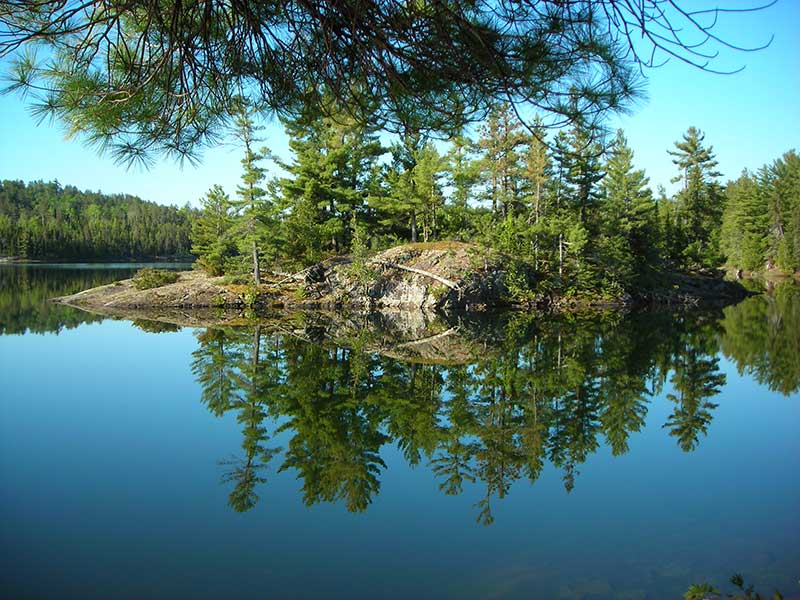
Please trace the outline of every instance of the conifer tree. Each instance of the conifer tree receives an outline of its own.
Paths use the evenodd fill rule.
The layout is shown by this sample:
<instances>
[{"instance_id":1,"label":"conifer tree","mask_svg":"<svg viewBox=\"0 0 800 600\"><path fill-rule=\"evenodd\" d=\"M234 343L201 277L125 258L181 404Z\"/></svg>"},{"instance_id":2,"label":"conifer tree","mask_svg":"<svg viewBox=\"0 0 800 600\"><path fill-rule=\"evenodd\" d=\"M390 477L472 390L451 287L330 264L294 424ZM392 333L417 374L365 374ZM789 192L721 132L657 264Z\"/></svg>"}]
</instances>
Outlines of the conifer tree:
<instances>
[{"instance_id":1,"label":"conifer tree","mask_svg":"<svg viewBox=\"0 0 800 600\"><path fill-rule=\"evenodd\" d=\"M545 203L547 195L546 191L551 174L551 163L544 140L544 130L537 116L533 130L527 138L527 148L524 155L524 163L522 174L528 210L527 221L534 230L533 264L535 268L539 269L539 259L542 237L546 236L547 228L542 226L542 221L550 213Z\"/></svg>"},{"instance_id":2,"label":"conifer tree","mask_svg":"<svg viewBox=\"0 0 800 600\"><path fill-rule=\"evenodd\" d=\"M254 119L256 112L253 107L240 103L234 118L234 134L243 147L244 155L241 161L243 168L241 183L237 188L237 200L233 202L238 214L237 222L235 226L240 252L243 256L250 254L252 258L252 273L254 282L257 286L261 282L260 271L260 249L267 234L264 230L265 218L267 210L266 199L267 192L262 186L265 176L265 169L258 164L267 156L267 149L255 147L261 140L257 135L263 128L255 123Z\"/></svg>"},{"instance_id":3,"label":"conifer tree","mask_svg":"<svg viewBox=\"0 0 800 600\"><path fill-rule=\"evenodd\" d=\"M455 239L470 240L475 237L477 221L475 210L470 204L474 197L474 190L480 179L480 172L479 161L474 158L476 146L471 139L463 135L458 135L451 140L451 148L445 157L446 163L444 174L446 181L446 186L450 188L449 202L445 205L442 222L442 234Z\"/></svg>"},{"instance_id":4,"label":"conifer tree","mask_svg":"<svg viewBox=\"0 0 800 600\"><path fill-rule=\"evenodd\" d=\"M600 161L602 146L593 136L592 131L578 123L568 132L562 131L556 136L552 153L554 168L553 188L556 216L553 222L557 232L558 271L560 280L570 270L570 287L589 289L597 279L594 266L588 260L589 241L596 229L596 211L600 197L598 183L603 177Z\"/></svg>"},{"instance_id":5,"label":"conifer tree","mask_svg":"<svg viewBox=\"0 0 800 600\"><path fill-rule=\"evenodd\" d=\"M444 204L442 182L447 165L445 158L440 156L434 145L418 131L409 130L392 148L393 161L385 178L390 190L377 204L383 213L383 224L399 232L413 243L417 242L421 228L423 241L428 241L435 235L437 228L437 217Z\"/></svg>"},{"instance_id":6,"label":"conifer tree","mask_svg":"<svg viewBox=\"0 0 800 600\"><path fill-rule=\"evenodd\" d=\"M624 287L630 285L637 276L641 276L648 267L653 267L657 261L656 239L657 235L655 207L644 171L634 169L633 154L622 131L618 130L605 166L606 174L601 185L604 200L601 218L602 241L606 274Z\"/></svg>"},{"instance_id":7,"label":"conifer tree","mask_svg":"<svg viewBox=\"0 0 800 600\"><path fill-rule=\"evenodd\" d=\"M225 259L235 254L235 242L230 236L233 219L231 212L231 201L220 185L214 185L201 200L202 212L193 224L191 237L192 245L192 251L198 258L198 264L211 275L221 275L224 271Z\"/></svg>"},{"instance_id":8,"label":"conifer tree","mask_svg":"<svg viewBox=\"0 0 800 600\"><path fill-rule=\"evenodd\" d=\"M770 207L771 235L777 243L775 262L781 268L788 271L792 271L800 268L800 157L795 150L790 150L772 164L771 169L775 176L774 187L769 199Z\"/></svg>"},{"instance_id":9,"label":"conifer tree","mask_svg":"<svg viewBox=\"0 0 800 600\"><path fill-rule=\"evenodd\" d=\"M290 137L289 145L294 153L293 162L277 162L289 175L279 180L276 191L280 198L281 207L287 214L286 219L288 256L296 262L308 264L318 261L325 254L349 251L353 233L351 227L353 214L359 219L364 218L368 209L368 202L376 190L375 176L377 160L385 151L371 129L357 123L345 113L319 119L302 118L285 123Z\"/></svg>"},{"instance_id":10,"label":"conifer tree","mask_svg":"<svg viewBox=\"0 0 800 600\"><path fill-rule=\"evenodd\" d=\"M481 165L484 180L485 196L491 203L492 214L499 218L504 218L514 212L518 200L520 175L522 167L519 149L526 141L519 121L508 104L498 104L491 112L486 122L481 129L478 144L483 153Z\"/></svg>"},{"instance_id":11,"label":"conifer tree","mask_svg":"<svg viewBox=\"0 0 800 600\"><path fill-rule=\"evenodd\" d=\"M757 270L764 266L768 237L768 217L765 194L759 189L758 180L745 170L737 180L728 184L725 191L726 204L721 225L720 247L730 265L748 270Z\"/></svg>"},{"instance_id":12,"label":"conifer tree","mask_svg":"<svg viewBox=\"0 0 800 600\"><path fill-rule=\"evenodd\" d=\"M667 151L673 157L673 163L679 168L679 174L673 181L682 183L682 187L677 196L681 224L688 244L683 250L683 257L689 266L700 266L715 267L719 262L719 228L721 224L723 204L720 188L717 182L720 173L715 170L717 164L712 146L704 147L704 133L695 127L690 127L684 135L682 140L675 143L676 151Z\"/></svg>"},{"instance_id":13,"label":"conifer tree","mask_svg":"<svg viewBox=\"0 0 800 600\"><path fill-rule=\"evenodd\" d=\"M800 158L795 151L790 151L768 165L763 166L754 174L745 172L734 182L729 183L725 191L726 202L721 229L721 248L730 266L751 270L775 268L790 272L800 267Z\"/></svg>"},{"instance_id":14,"label":"conifer tree","mask_svg":"<svg viewBox=\"0 0 800 600\"><path fill-rule=\"evenodd\" d=\"M432 143L428 141L418 150L416 158L416 164L413 170L414 189L418 199L418 203L422 210L423 241L427 242L437 236L437 218L444 204L441 180L446 166L446 162L436 149Z\"/></svg>"}]
</instances>

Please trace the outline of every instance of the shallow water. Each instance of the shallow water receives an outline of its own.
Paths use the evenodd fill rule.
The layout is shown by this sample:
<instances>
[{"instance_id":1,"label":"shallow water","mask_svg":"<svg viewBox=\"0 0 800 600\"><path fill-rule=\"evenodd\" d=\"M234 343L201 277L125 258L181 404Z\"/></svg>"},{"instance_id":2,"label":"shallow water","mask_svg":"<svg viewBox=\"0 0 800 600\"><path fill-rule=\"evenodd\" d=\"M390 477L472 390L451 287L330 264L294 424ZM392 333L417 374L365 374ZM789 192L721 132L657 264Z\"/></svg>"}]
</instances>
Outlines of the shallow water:
<instances>
[{"instance_id":1,"label":"shallow water","mask_svg":"<svg viewBox=\"0 0 800 600\"><path fill-rule=\"evenodd\" d=\"M425 333L386 329L374 320L335 325L298 318L288 327L269 325L239 329L192 329L105 319L43 302L48 295L60 295L129 275L86 267L80 270L0 266L0 448L0 596L11 598L513 598L623 599L680 598L690 583L709 581L722 585L737 571L767 591L779 587L787 598L800 596L800 435L800 290L787 286L719 312L543 319L510 314L427 325Z\"/></svg>"}]
</instances>

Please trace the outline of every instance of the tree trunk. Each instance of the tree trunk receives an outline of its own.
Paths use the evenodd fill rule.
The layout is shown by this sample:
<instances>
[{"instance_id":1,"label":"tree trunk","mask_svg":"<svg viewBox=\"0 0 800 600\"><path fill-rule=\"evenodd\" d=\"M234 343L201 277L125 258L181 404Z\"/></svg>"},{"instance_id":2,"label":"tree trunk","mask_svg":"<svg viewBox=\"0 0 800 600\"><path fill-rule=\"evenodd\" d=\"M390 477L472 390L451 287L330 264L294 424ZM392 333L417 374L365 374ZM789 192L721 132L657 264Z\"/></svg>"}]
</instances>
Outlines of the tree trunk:
<instances>
[{"instance_id":1,"label":"tree trunk","mask_svg":"<svg viewBox=\"0 0 800 600\"><path fill-rule=\"evenodd\" d=\"M409 272L431 278L441 283L451 289L460 292L460 289L457 283L430 272L387 261L375 260L372 264L378 264L386 267L393 268Z\"/></svg>"},{"instance_id":2,"label":"tree trunk","mask_svg":"<svg viewBox=\"0 0 800 600\"><path fill-rule=\"evenodd\" d=\"M260 277L259 258L257 245L255 239L252 242L253 269L253 274L255 286L260 283Z\"/></svg>"},{"instance_id":3,"label":"tree trunk","mask_svg":"<svg viewBox=\"0 0 800 600\"><path fill-rule=\"evenodd\" d=\"M541 188L541 182L537 181L536 188L534 219L534 223L538 224L540 217ZM534 249L534 267L538 270L539 239L538 228L535 236Z\"/></svg>"},{"instance_id":4,"label":"tree trunk","mask_svg":"<svg viewBox=\"0 0 800 600\"><path fill-rule=\"evenodd\" d=\"M563 234L559 234L559 277L561 278L563 274Z\"/></svg>"},{"instance_id":5,"label":"tree trunk","mask_svg":"<svg viewBox=\"0 0 800 600\"><path fill-rule=\"evenodd\" d=\"M414 209L411 209L411 242L416 244L417 240L417 226L416 213Z\"/></svg>"}]
</instances>

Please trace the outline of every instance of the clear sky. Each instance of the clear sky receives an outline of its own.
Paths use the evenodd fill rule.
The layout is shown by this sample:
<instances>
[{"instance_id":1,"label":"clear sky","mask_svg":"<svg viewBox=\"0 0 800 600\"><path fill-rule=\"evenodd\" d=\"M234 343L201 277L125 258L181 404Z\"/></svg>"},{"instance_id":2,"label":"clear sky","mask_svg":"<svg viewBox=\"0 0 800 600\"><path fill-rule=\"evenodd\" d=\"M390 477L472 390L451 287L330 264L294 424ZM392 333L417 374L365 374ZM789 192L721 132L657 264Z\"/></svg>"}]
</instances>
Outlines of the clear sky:
<instances>
[{"instance_id":1,"label":"clear sky","mask_svg":"<svg viewBox=\"0 0 800 600\"><path fill-rule=\"evenodd\" d=\"M654 188L658 183L668 187L675 170L666 152L690 125L704 130L707 143L713 146L725 178L734 178L745 168L755 169L793 148L800 149L800 0L781 0L774 6L760 13L730 16L721 22L719 30L725 39L743 46L758 46L774 35L770 48L754 53L727 52L715 66L722 69L745 67L744 71L733 75L713 75L676 61L647 73L646 98L637 103L630 114L612 119L611 126L623 128L636 154L637 165L645 169ZM66 140L60 127L46 122L37 126L18 95L0 96L0 179L51 180L108 193L129 193L164 204L195 204L213 184L217 183L233 194L240 174L240 151L233 146L223 146L205 151L200 167L182 166L164 158L151 171L127 170L74 139ZM284 158L289 158L288 144L279 123L267 125L265 145ZM753 5L745 0L719 0L718 4L742 6Z\"/></svg>"}]
</instances>

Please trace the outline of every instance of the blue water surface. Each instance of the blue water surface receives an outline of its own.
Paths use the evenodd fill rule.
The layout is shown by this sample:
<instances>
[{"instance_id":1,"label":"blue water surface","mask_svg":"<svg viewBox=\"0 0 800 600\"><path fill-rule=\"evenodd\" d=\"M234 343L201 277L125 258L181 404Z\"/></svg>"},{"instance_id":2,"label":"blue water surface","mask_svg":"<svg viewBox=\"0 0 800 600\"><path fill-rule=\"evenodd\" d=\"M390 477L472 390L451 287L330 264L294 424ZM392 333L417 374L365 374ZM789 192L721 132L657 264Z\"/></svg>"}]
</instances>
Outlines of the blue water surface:
<instances>
[{"instance_id":1,"label":"blue water surface","mask_svg":"<svg viewBox=\"0 0 800 600\"><path fill-rule=\"evenodd\" d=\"M689 584L710 581L722 586L737 571L768 591L778 586L787 598L798 597L800 569L800 399L791 362L777 375L766 371L763 347L758 369L722 349L734 336L729 327L739 316L726 312L713 319L713 332L703 338L725 380L713 398L712 419L692 450L683 450L665 425L676 407L675 365L664 370L662 388L647 396L643 427L627 436L627 451L614 456L607 440L598 434L598 447L574 465L574 485L567 492L563 465L545 459L539 478L516 477L504 493L491 492L491 524L480 523L480 504L491 486L478 476L455 495L444 494L432 463L439 449L411 465L403 438L390 432L394 417L375 416L376 429L388 437L380 446L379 486L362 509L351 510L345 496L308 502L297 468L279 469L295 434L290 424L299 412L274 406L291 406L292 370L318 350L265 333L257 351L260 363L276 370L280 401L259 404L267 414L255 423L270 434L260 445L281 448L260 473L254 505L240 512L231 503L232 480L225 473L248 452L246 409L230 408L217 415L201 400L205 389L193 369L204 331L188 328L154 334L123 320L97 320L44 332L0 335L0 598L207 598L211 599L346 598L511 598L618 599L680 598ZM436 399L444 408L456 402L450 382L459 366L420 365L421 372L442 373ZM775 343L798 344L798 295L793 294ZM382 410L354 393L353 400L343 400L331 423ZM470 400L491 412L497 401L486 401L486 371L508 369L508 363L476 364L471 367L485 382ZM233 331L219 338L245 355L253 334ZM333 343L322 358L347 356L349 369L358 352ZM383 362L371 371L376 380L395 363L372 352L370 360ZM437 422L442 430L452 427L453 413L440 407ZM605 325L597 340L610 339L623 325ZM328 406L332 399L301 397L296 402ZM482 429L471 429L461 440L466 444L482 437ZM569 326L591 336L592 322ZM483 449L470 460L480 469Z\"/></svg>"}]
</instances>

